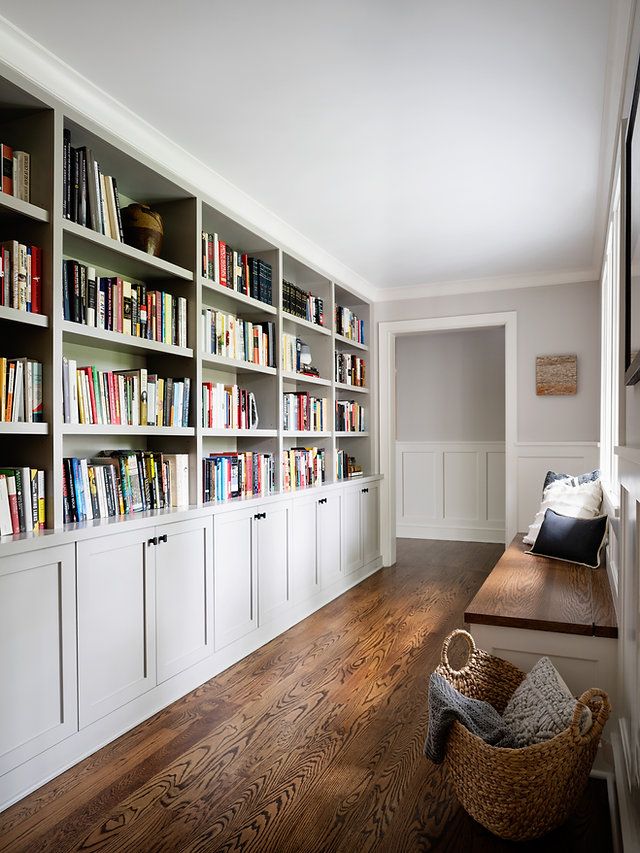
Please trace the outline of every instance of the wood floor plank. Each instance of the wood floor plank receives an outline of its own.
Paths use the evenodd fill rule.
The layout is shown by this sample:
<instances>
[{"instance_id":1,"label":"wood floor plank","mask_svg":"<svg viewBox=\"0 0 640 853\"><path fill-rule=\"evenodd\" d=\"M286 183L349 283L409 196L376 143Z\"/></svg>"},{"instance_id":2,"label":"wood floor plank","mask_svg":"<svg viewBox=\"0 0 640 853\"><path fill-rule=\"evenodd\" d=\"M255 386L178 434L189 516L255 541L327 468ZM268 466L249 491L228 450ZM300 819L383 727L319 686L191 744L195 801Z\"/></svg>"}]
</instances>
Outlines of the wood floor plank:
<instances>
[{"instance_id":1,"label":"wood floor plank","mask_svg":"<svg viewBox=\"0 0 640 853\"><path fill-rule=\"evenodd\" d=\"M369 851L501 851L513 849L484 831L460 810L442 768L427 762L422 753L427 721L426 693L429 674L437 664L443 638L454 627L503 550L496 545L400 540L397 565L375 575L259 650L0 815L0 850L4 853L128 853L231 853L365 853ZM610 850L606 795L591 786L581 813L563 830L562 847L531 846L519 850L589 850L590 839L597 839L599 853Z\"/></svg>"}]
</instances>

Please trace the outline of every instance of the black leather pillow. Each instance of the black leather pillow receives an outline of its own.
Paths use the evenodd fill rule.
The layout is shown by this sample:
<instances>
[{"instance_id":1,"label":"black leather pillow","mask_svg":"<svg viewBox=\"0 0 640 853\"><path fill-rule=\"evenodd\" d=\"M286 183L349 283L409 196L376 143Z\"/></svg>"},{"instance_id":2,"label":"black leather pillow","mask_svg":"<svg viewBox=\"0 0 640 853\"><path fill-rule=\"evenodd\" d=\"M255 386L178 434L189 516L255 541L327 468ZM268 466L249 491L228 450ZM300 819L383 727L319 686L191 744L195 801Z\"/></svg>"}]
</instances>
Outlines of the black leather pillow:
<instances>
[{"instance_id":1,"label":"black leather pillow","mask_svg":"<svg viewBox=\"0 0 640 853\"><path fill-rule=\"evenodd\" d=\"M576 563L596 569L600 563L600 553L605 540L607 528L607 515L584 519L574 518L560 514L551 509L547 509L539 532L534 544L528 553Z\"/></svg>"},{"instance_id":2,"label":"black leather pillow","mask_svg":"<svg viewBox=\"0 0 640 853\"><path fill-rule=\"evenodd\" d=\"M562 480L563 481L570 481L570 485L581 485L584 483L594 481L600 479L600 472L599 468L594 470L580 475L572 475L559 473L552 471L548 471L545 478L543 486L543 495L545 490L551 483Z\"/></svg>"}]
</instances>

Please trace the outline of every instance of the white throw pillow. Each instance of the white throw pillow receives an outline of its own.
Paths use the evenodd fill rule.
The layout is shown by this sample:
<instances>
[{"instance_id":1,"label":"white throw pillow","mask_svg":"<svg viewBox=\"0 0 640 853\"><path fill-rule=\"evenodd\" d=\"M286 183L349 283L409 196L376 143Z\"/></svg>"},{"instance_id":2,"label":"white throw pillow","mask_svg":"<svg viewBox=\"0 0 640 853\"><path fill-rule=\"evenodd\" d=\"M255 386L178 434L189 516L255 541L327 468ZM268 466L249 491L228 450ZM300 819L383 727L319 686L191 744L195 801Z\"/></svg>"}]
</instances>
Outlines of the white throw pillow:
<instances>
[{"instance_id":1,"label":"white throw pillow","mask_svg":"<svg viewBox=\"0 0 640 853\"><path fill-rule=\"evenodd\" d=\"M548 657L543 657L535 665L518 687L507 704L503 716L503 724L513 734L517 747L524 747L547 740L563 732L570 726L576 706L576 700ZM583 735L591 728L592 722L591 710L585 706L580 719L580 730Z\"/></svg>"},{"instance_id":2,"label":"white throw pillow","mask_svg":"<svg viewBox=\"0 0 640 853\"><path fill-rule=\"evenodd\" d=\"M540 507L523 541L532 546L535 542L547 509L551 509L560 514L575 518L592 518L600 514L602 499L602 490L600 481L596 480L576 485L566 481L557 481L552 483L545 489Z\"/></svg>"}]
</instances>

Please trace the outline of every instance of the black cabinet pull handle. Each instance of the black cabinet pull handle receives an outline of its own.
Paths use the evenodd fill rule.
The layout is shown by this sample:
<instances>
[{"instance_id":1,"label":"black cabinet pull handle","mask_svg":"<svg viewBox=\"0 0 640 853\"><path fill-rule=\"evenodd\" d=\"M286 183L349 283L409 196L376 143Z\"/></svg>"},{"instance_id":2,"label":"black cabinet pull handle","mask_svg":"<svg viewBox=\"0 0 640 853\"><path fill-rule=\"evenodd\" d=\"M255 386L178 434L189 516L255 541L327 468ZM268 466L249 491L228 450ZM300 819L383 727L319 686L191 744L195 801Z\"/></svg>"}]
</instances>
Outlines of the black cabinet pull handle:
<instances>
[{"instance_id":1,"label":"black cabinet pull handle","mask_svg":"<svg viewBox=\"0 0 640 853\"><path fill-rule=\"evenodd\" d=\"M156 537L155 537L148 539L148 546L157 545L158 541Z\"/></svg>"},{"instance_id":2,"label":"black cabinet pull handle","mask_svg":"<svg viewBox=\"0 0 640 853\"><path fill-rule=\"evenodd\" d=\"M259 520L261 516L260 513L258 513L254 514L254 520Z\"/></svg>"},{"instance_id":3,"label":"black cabinet pull handle","mask_svg":"<svg viewBox=\"0 0 640 853\"><path fill-rule=\"evenodd\" d=\"M319 504L326 504L327 502L327 498L321 498L323 499L319 499Z\"/></svg>"},{"instance_id":4,"label":"black cabinet pull handle","mask_svg":"<svg viewBox=\"0 0 640 853\"><path fill-rule=\"evenodd\" d=\"M267 517L267 513L265 512L264 511L261 515L262 519L265 519Z\"/></svg>"},{"instance_id":5,"label":"black cabinet pull handle","mask_svg":"<svg viewBox=\"0 0 640 853\"><path fill-rule=\"evenodd\" d=\"M266 518L266 512L262 513L256 513L254 516L255 519L258 520Z\"/></svg>"},{"instance_id":6,"label":"black cabinet pull handle","mask_svg":"<svg viewBox=\"0 0 640 853\"><path fill-rule=\"evenodd\" d=\"M158 537L158 542L162 543L162 542L166 543L168 538L167 534L165 534Z\"/></svg>"},{"instance_id":7,"label":"black cabinet pull handle","mask_svg":"<svg viewBox=\"0 0 640 853\"><path fill-rule=\"evenodd\" d=\"M362 493L368 493L368 488L363 488L362 491Z\"/></svg>"}]
</instances>

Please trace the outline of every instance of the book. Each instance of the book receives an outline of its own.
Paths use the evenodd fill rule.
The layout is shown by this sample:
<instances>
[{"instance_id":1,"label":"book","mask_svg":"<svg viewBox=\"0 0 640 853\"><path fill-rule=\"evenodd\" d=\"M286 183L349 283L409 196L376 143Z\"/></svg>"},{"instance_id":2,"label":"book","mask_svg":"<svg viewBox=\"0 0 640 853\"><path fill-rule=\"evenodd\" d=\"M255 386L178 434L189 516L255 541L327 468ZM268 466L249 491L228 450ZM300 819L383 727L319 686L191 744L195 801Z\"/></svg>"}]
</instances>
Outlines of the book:
<instances>
[{"instance_id":1,"label":"book","mask_svg":"<svg viewBox=\"0 0 640 853\"><path fill-rule=\"evenodd\" d=\"M30 156L27 152L14 150L13 155L13 192L14 196L26 202L30 202Z\"/></svg>"},{"instance_id":2,"label":"book","mask_svg":"<svg viewBox=\"0 0 640 853\"><path fill-rule=\"evenodd\" d=\"M1 191L9 195L13 195L13 151L12 147L4 143L0 143L1 175Z\"/></svg>"}]
</instances>

